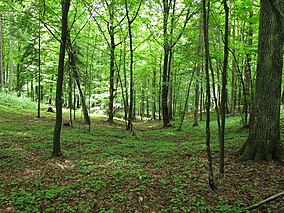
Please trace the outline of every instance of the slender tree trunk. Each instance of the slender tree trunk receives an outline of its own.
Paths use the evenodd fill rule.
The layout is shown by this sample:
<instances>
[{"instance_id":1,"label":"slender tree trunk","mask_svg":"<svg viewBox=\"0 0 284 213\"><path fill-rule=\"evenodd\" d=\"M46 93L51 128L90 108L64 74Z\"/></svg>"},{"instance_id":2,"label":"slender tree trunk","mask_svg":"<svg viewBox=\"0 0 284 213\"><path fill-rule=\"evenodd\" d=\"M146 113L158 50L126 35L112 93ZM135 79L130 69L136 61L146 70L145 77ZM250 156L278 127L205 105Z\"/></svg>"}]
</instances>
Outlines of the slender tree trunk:
<instances>
[{"instance_id":1,"label":"slender tree trunk","mask_svg":"<svg viewBox=\"0 0 284 213\"><path fill-rule=\"evenodd\" d=\"M156 118L156 74L157 76L156 69L156 65L153 69L152 84L152 111L151 109L152 115L151 117L154 121Z\"/></svg>"},{"instance_id":2,"label":"slender tree trunk","mask_svg":"<svg viewBox=\"0 0 284 213\"><path fill-rule=\"evenodd\" d=\"M127 130L133 131L133 126L132 122L133 118L133 108L134 96L133 92L134 88L133 75L134 55L133 43L132 32L132 24L135 20L137 16L141 6L142 2L142 0L141 0L139 5L133 18L131 19L129 14L128 1L129 0L125 0L125 4L126 14L128 25L129 42L130 58L130 101L129 108L128 121Z\"/></svg>"},{"instance_id":3,"label":"slender tree trunk","mask_svg":"<svg viewBox=\"0 0 284 213\"><path fill-rule=\"evenodd\" d=\"M130 101L129 106L128 123L127 130L128 130L132 131L133 123L132 125L133 115L133 100L134 102L133 93L133 86L134 88L133 81L133 66L134 60L133 51L134 53L133 48L132 31L131 23L132 24L131 20L130 20L128 8L127 0L126 1L126 10L128 22L128 27L129 39L130 57Z\"/></svg>"},{"instance_id":4,"label":"slender tree trunk","mask_svg":"<svg viewBox=\"0 0 284 213\"><path fill-rule=\"evenodd\" d=\"M11 13L10 21L11 23L10 22L11 27L10 25L9 38L9 63L10 67L9 72L9 91L12 91L13 87L13 77L14 73L13 68L14 70L13 65L13 42L12 31L12 27L13 17Z\"/></svg>"},{"instance_id":5,"label":"slender tree trunk","mask_svg":"<svg viewBox=\"0 0 284 213\"><path fill-rule=\"evenodd\" d=\"M41 104L41 30L40 26L41 28L40 21L40 11L39 9L38 25L39 23L38 36L38 112L37 117L40 118L41 108L40 110Z\"/></svg>"},{"instance_id":6,"label":"slender tree trunk","mask_svg":"<svg viewBox=\"0 0 284 213\"><path fill-rule=\"evenodd\" d=\"M169 84L168 79L169 81L168 74L169 56L171 49L169 42L168 35L168 19L169 15L170 7L168 0L163 0L163 11L164 15L163 20L163 26L164 46L164 59L163 63L162 82L162 109L163 123L163 127L167 127L170 126L170 117L168 107L168 98Z\"/></svg>"},{"instance_id":7,"label":"slender tree trunk","mask_svg":"<svg viewBox=\"0 0 284 213\"><path fill-rule=\"evenodd\" d=\"M51 80L49 87L49 99L48 103L51 105L52 105L53 91L53 85L54 75L52 75Z\"/></svg>"},{"instance_id":8,"label":"slender tree trunk","mask_svg":"<svg viewBox=\"0 0 284 213\"><path fill-rule=\"evenodd\" d=\"M68 87L69 92L68 97L69 95L68 99L69 113L69 118L72 129L73 127L72 111L73 105L72 101L73 97L72 96L73 92L73 88L72 73L71 69L69 67L69 89Z\"/></svg>"},{"instance_id":9,"label":"slender tree trunk","mask_svg":"<svg viewBox=\"0 0 284 213\"><path fill-rule=\"evenodd\" d=\"M220 154L219 152L220 158L220 167L219 169L220 173L224 173L224 154L225 148L224 150L225 138L225 117L226 113L227 93L227 77L228 57L229 53L228 49L228 45L229 41L228 42L229 32L229 9L226 0L223 1L225 13L225 26L224 45L224 59L222 77L222 87L221 106L221 126L220 145L219 143L220 149Z\"/></svg>"},{"instance_id":10,"label":"slender tree trunk","mask_svg":"<svg viewBox=\"0 0 284 213\"><path fill-rule=\"evenodd\" d=\"M169 54L168 75L168 86L169 84L168 91L168 111L169 119L172 120L173 118L173 74L172 70L173 60L173 50L171 49Z\"/></svg>"},{"instance_id":11,"label":"slender tree trunk","mask_svg":"<svg viewBox=\"0 0 284 213\"><path fill-rule=\"evenodd\" d=\"M201 84L200 93L200 121L203 121L203 87Z\"/></svg>"},{"instance_id":12,"label":"slender tree trunk","mask_svg":"<svg viewBox=\"0 0 284 213\"><path fill-rule=\"evenodd\" d=\"M190 90L193 79L195 71L193 69L192 74L190 80L188 84L188 86L186 96L184 107L183 111L181 113L181 119L180 124L177 130L180 131L182 127L184 120L187 108L188 108L188 103L190 92Z\"/></svg>"},{"instance_id":13,"label":"slender tree trunk","mask_svg":"<svg viewBox=\"0 0 284 213\"><path fill-rule=\"evenodd\" d=\"M70 0L64 0L66 1L62 1L62 21L61 38L60 49L59 58L57 82L56 93L56 122L54 131L53 150L52 156L57 157L58 157L62 156L60 140L61 131L62 123L62 88L64 73L64 64L65 52L67 36L68 32L67 28L68 24L68 13L70 5Z\"/></svg>"},{"instance_id":14,"label":"slender tree trunk","mask_svg":"<svg viewBox=\"0 0 284 213\"><path fill-rule=\"evenodd\" d=\"M195 94L195 100L194 117L194 121L193 126L198 126L198 117L199 99L199 94L200 76L200 72L202 64L201 55L202 57L202 52L203 34L203 22L201 18L200 22L199 39L199 44L197 53L199 58L198 57L198 62L196 74Z\"/></svg>"},{"instance_id":15,"label":"slender tree trunk","mask_svg":"<svg viewBox=\"0 0 284 213\"><path fill-rule=\"evenodd\" d=\"M115 44L114 33L114 29L112 25L109 26L109 31L111 42L110 59L110 75L109 99L109 106L108 117L108 121L109 123L113 123L114 111L114 82L115 64Z\"/></svg>"},{"instance_id":16,"label":"slender tree trunk","mask_svg":"<svg viewBox=\"0 0 284 213\"><path fill-rule=\"evenodd\" d=\"M141 98L140 111L140 115L142 121L145 115L145 84L143 81L141 89Z\"/></svg>"},{"instance_id":17,"label":"slender tree trunk","mask_svg":"<svg viewBox=\"0 0 284 213\"><path fill-rule=\"evenodd\" d=\"M232 60L232 76L231 85L232 83L231 88L231 108L230 112L233 116L235 114L235 110L236 94L236 80L235 76L236 70L236 61L234 57ZM233 40L234 42L235 34L235 28L233 28ZM234 48L233 50L233 54L235 52Z\"/></svg>"},{"instance_id":18,"label":"slender tree trunk","mask_svg":"<svg viewBox=\"0 0 284 213\"><path fill-rule=\"evenodd\" d=\"M204 26L203 24L204 29L204 33L205 53L205 63L206 83L206 147L208 159L208 177L209 185L212 190L215 190L216 188L214 181L213 169L210 142L210 114L210 101L211 97L210 90L210 85L209 64L209 60L210 56L209 52L209 48L208 27L208 22L209 18L208 15L210 11L210 1L208 0L207 5L208 3L208 11L206 11L206 0L202 0L203 8L203 18Z\"/></svg>"},{"instance_id":19,"label":"slender tree trunk","mask_svg":"<svg viewBox=\"0 0 284 213\"><path fill-rule=\"evenodd\" d=\"M161 120L162 115L161 117L162 102L162 56L160 61L159 68L159 89L158 94L159 92L158 101L158 112L159 120Z\"/></svg>"},{"instance_id":20,"label":"slender tree trunk","mask_svg":"<svg viewBox=\"0 0 284 213\"><path fill-rule=\"evenodd\" d=\"M283 9L284 1L282 0L276 0L272 1L268 0L261 0L260 11L259 36L258 47L258 56L256 76L256 86L253 110L254 111L252 125L247 139L240 151L241 153L240 160L253 160L258 161L275 159L276 160L283 160L283 146L281 145L280 132L280 109L281 87L282 80L283 58L284 28L284 7Z\"/></svg>"},{"instance_id":21,"label":"slender tree trunk","mask_svg":"<svg viewBox=\"0 0 284 213\"><path fill-rule=\"evenodd\" d=\"M30 87L31 85L31 98L34 102L35 99L34 98L34 88L33 75L32 76L31 83Z\"/></svg>"},{"instance_id":22,"label":"slender tree trunk","mask_svg":"<svg viewBox=\"0 0 284 213\"><path fill-rule=\"evenodd\" d=\"M2 46L3 40L2 25L2 14L0 14L0 91L1 91L4 85L3 86L4 82L4 77L3 62L3 44Z\"/></svg>"},{"instance_id":23,"label":"slender tree trunk","mask_svg":"<svg viewBox=\"0 0 284 213\"><path fill-rule=\"evenodd\" d=\"M83 113L84 117L84 120L86 124L90 124L90 117L89 117L87 105L85 99L83 92L81 88L79 75L77 70L76 59L75 55L74 54L73 49L71 46L71 42L67 42L67 44L69 48L68 52L69 56L70 63L74 79L78 89L80 97L82 108Z\"/></svg>"}]
</instances>

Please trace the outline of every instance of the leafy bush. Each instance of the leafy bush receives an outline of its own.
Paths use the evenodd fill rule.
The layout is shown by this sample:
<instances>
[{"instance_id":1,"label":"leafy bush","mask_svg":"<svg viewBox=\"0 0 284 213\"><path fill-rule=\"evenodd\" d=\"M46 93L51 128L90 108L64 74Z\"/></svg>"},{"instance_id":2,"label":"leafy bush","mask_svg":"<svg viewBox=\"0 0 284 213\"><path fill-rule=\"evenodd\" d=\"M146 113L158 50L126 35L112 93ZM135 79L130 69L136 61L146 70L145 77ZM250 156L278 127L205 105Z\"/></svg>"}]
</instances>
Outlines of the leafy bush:
<instances>
[{"instance_id":1,"label":"leafy bush","mask_svg":"<svg viewBox=\"0 0 284 213\"><path fill-rule=\"evenodd\" d=\"M17 108L28 109L32 110L37 109L37 103L32 101L28 98L24 97L19 97L15 94L9 93L4 93L0 92L0 104L9 107L13 107Z\"/></svg>"}]
</instances>

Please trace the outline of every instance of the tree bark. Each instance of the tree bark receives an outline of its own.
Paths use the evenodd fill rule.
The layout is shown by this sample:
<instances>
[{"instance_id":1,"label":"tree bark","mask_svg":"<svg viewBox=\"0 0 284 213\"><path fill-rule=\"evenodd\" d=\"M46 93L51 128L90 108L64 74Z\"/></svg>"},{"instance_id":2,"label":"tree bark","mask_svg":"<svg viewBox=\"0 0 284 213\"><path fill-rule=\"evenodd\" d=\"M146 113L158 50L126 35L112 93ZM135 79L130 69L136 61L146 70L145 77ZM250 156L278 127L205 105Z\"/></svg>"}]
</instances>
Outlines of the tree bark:
<instances>
[{"instance_id":1,"label":"tree bark","mask_svg":"<svg viewBox=\"0 0 284 213\"><path fill-rule=\"evenodd\" d=\"M74 48L72 46L70 38L70 36L68 33L67 38L67 44L66 44L68 47L69 63L70 63L74 79L79 92L82 107L82 111L84 116L84 120L86 124L90 124L90 118L88 113L88 109L86 103L84 95L81 88L80 79L77 68L76 57L74 52Z\"/></svg>"},{"instance_id":2,"label":"tree bark","mask_svg":"<svg viewBox=\"0 0 284 213\"><path fill-rule=\"evenodd\" d=\"M229 9L226 0L223 1L224 4L225 16L225 26L224 45L224 59L222 77L222 87L221 106L221 128L220 141L219 145L220 147L220 151L219 155L220 157L220 165L219 169L220 173L224 173L224 154L225 148L224 150L225 136L225 117L226 113L227 93L227 77L228 57L229 53L228 49L228 45L229 41L228 42L229 32Z\"/></svg>"},{"instance_id":3,"label":"tree bark","mask_svg":"<svg viewBox=\"0 0 284 213\"><path fill-rule=\"evenodd\" d=\"M38 33L38 101L37 99L38 105L38 110L37 110L38 112L37 117L40 118L41 111L40 106L41 108L41 91L42 93L41 88L41 30L40 26L41 28L40 19L40 10L39 8L38 20L39 18L38 22L39 26Z\"/></svg>"},{"instance_id":4,"label":"tree bark","mask_svg":"<svg viewBox=\"0 0 284 213\"><path fill-rule=\"evenodd\" d=\"M198 116L199 102L199 98L200 90L199 92L200 78L200 72L202 64L202 60L201 59L202 55L202 51L203 35L203 30L202 32L203 26L203 22L201 18L200 22L199 39L199 44L197 53L199 58L198 57L198 62L196 74L196 78L195 93L195 100L194 117L194 121L193 126L198 126Z\"/></svg>"},{"instance_id":5,"label":"tree bark","mask_svg":"<svg viewBox=\"0 0 284 213\"><path fill-rule=\"evenodd\" d=\"M11 27L10 25L9 38L9 63L10 67L8 68L10 68L9 73L9 88L8 86L9 91L12 91L13 87L13 77L14 73L13 68L14 70L13 65L13 44L12 29L12 25L13 17L11 13L10 19L10 23Z\"/></svg>"},{"instance_id":6,"label":"tree bark","mask_svg":"<svg viewBox=\"0 0 284 213\"><path fill-rule=\"evenodd\" d=\"M2 42L3 44L2 40L3 41L2 24L2 14L0 14L0 90L1 92L4 82L4 77L3 62L3 47Z\"/></svg>"},{"instance_id":7,"label":"tree bark","mask_svg":"<svg viewBox=\"0 0 284 213\"><path fill-rule=\"evenodd\" d=\"M131 26L132 24L135 20L138 15L142 2L142 0L140 2L135 14L133 18L130 18L129 10L128 5L128 0L125 0L126 13L128 25L129 42L130 58L130 99L129 108L128 119L127 130L128 130L132 131L133 123L132 125L133 115L133 110L134 94L133 89L134 91L133 73L134 55L133 43L132 26Z\"/></svg>"},{"instance_id":8,"label":"tree bark","mask_svg":"<svg viewBox=\"0 0 284 213\"><path fill-rule=\"evenodd\" d=\"M210 56L209 52L209 48L208 27L208 22L209 18L207 14L208 13L209 15L210 9L210 1L207 2L208 12L206 9L206 0L202 0L203 12L203 20L204 26L203 24L204 33L205 53L205 63L206 83L206 146L208 162L208 179L209 185L212 190L216 190L216 187L214 182L213 167L211 151L210 142L211 138L210 129L210 101L211 97L210 90L210 85L209 64L209 60Z\"/></svg>"},{"instance_id":9,"label":"tree bark","mask_svg":"<svg viewBox=\"0 0 284 213\"><path fill-rule=\"evenodd\" d=\"M259 39L258 44L258 56L256 76L256 86L253 110L253 119L248 138L247 139L240 151L241 153L240 160L253 160L258 161L275 159L276 160L283 160L283 149L280 138L280 110L281 88L282 79L283 59L284 27L284 18L281 14L283 11L284 0L273 1L280 4L276 8L272 1L266 0L261 0L260 9Z\"/></svg>"},{"instance_id":10,"label":"tree bark","mask_svg":"<svg viewBox=\"0 0 284 213\"><path fill-rule=\"evenodd\" d=\"M151 111L152 115L151 117L154 121L156 118L156 74L157 76L156 69L156 65L153 69L152 84L152 109Z\"/></svg>"},{"instance_id":11,"label":"tree bark","mask_svg":"<svg viewBox=\"0 0 284 213\"><path fill-rule=\"evenodd\" d=\"M110 47L110 73L109 98L109 103L108 118L108 122L113 123L114 111L114 82L115 64L115 50L116 44L115 46L114 32L114 28L110 23L109 28L109 33L111 42Z\"/></svg>"},{"instance_id":12,"label":"tree bark","mask_svg":"<svg viewBox=\"0 0 284 213\"><path fill-rule=\"evenodd\" d=\"M65 52L67 36L68 15L70 4L70 0L64 0L66 1L62 1L62 22L60 50L59 56L58 73L56 92L56 122L54 131L53 150L52 156L56 157L60 157L62 156L60 140L62 123L62 87L64 75L64 66Z\"/></svg>"}]
</instances>

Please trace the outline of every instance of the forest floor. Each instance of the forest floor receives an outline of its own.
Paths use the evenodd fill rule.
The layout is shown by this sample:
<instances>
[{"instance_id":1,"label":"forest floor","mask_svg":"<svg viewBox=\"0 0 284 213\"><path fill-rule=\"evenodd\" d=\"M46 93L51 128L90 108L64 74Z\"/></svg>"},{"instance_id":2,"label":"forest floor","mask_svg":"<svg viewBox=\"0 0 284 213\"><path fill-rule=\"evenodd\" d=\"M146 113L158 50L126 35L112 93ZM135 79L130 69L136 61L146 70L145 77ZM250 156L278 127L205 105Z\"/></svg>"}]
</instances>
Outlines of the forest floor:
<instances>
[{"instance_id":1,"label":"forest floor","mask_svg":"<svg viewBox=\"0 0 284 213\"><path fill-rule=\"evenodd\" d=\"M124 123L117 121L113 125L109 125L104 118L92 118L91 131L79 119L74 122L74 127L62 127L62 150L65 157L59 159L51 158L55 114L43 112L40 119L36 118L36 111L9 107L0 105L0 212L152 212L246 212L249 206L284 190L284 167L280 163L274 162L255 163L250 161L243 162L238 160L236 154L249 132L241 129L241 120L239 116L227 117L225 165L225 174L220 174L218 170L219 162L216 120L212 122L212 149L215 179L218 188L215 192L208 187L207 158L205 140L205 122L201 121L198 127L192 127L192 117L188 116L181 131L176 131L177 121L173 123L173 128L163 129L160 121L134 121L134 134L126 131ZM253 210L253 212L283 212L284 200L282 196Z\"/></svg>"}]
</instances>

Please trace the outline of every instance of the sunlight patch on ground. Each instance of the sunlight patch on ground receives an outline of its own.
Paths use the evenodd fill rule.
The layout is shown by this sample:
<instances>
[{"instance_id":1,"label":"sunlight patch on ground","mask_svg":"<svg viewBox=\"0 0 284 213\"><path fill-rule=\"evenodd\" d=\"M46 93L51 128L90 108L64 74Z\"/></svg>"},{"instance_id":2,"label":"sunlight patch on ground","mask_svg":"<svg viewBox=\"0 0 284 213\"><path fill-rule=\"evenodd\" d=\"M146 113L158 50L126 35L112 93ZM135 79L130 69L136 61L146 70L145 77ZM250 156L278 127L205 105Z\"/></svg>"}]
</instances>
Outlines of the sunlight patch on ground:
<instances>
[{"instance_id":1,"label":"sunlight patch on ground","mask_svg":"<svg viewBox=\"0 0 284 213\"><path fill-rule=\"evenodd\" d=\"M58 162L54 164L63 170L68 169L74 169L75 165L75 163L74 165L71 161L67 160L62 161L64 162L58 163Z\"/></svg>"}]
</instances>

